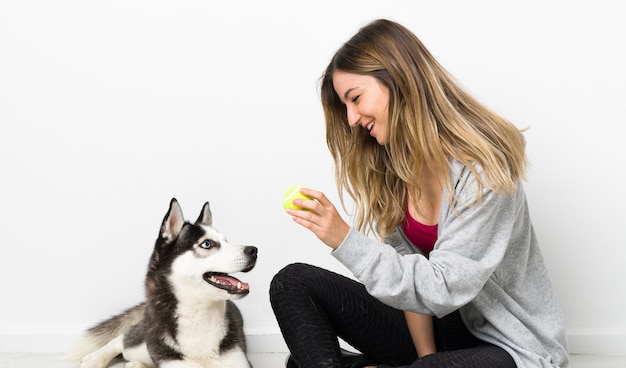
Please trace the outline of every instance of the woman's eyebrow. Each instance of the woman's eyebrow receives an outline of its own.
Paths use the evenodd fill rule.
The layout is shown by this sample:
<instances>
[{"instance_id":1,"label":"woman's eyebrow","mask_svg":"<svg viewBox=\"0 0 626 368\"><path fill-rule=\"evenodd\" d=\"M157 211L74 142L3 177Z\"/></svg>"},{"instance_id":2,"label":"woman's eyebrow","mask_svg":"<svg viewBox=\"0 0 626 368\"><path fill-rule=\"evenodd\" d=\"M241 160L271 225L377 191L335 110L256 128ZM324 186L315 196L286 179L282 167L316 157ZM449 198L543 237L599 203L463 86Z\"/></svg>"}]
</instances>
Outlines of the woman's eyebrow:
<instances>
[{"instance_id":1,"label":"woman's eyebrow","mask_svg":"<svg viewBox=\"0 0 626 368\"><path fill-rule=\"evenodd\" d=\"M347 100L348 98L349 93L358 87L354 87L349 89L344 93L344 100Z\"/></svg>"}]
</instances>

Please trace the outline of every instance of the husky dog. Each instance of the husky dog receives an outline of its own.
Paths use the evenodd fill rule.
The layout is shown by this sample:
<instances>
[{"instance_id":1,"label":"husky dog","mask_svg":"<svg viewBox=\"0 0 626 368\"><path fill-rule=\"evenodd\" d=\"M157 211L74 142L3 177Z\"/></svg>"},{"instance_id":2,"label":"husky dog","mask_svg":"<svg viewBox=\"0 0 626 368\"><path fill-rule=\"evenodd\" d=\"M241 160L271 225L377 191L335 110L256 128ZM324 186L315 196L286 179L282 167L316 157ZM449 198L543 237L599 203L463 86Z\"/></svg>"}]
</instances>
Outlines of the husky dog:
<instances>
[{"instance_id":1,"label":"husky dog","mask_svg":"<svg viewBox=\"0 0 626 368\"><path fill-rule=\"evenodd\" d=\"M197 221L193 224L185 220L177 200L173 198L161 226L149 264L145 282L145 301L87 330L73 351L66 356L66 360L80 360L80 368L102 368L107 366L111 360L121 354L128 361L124 368L139 368L155 366L161 368L233 368L252 367L246 355L246 346L241 313L230 299L240 299L249 293L249 285L228 274L238 272L249 272L256 264L257 248L253 246L241 246L230 244L225 236L212 227L212 215L207 201L204 205Z\"/></svg>"}]
</instances>

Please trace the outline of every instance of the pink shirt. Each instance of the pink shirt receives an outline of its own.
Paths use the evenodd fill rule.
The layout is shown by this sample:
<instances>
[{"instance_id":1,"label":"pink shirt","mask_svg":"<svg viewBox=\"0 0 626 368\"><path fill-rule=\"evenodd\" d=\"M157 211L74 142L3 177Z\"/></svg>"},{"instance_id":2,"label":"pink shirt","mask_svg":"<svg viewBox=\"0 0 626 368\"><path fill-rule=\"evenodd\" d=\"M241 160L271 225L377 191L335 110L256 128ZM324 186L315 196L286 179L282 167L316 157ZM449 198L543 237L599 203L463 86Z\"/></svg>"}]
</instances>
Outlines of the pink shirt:
<instances>
[{"instance_id":1,"label":"pink shirt","mask_svg":"<svg viewBox=\"0 0 626 368\"><path fill-rule=\"evenodd\" d=\"M437 238L438 225L425 225L413 219L407 209L406 216L406 220L403 225L403 231L412 244L422 251L427 257L433 249Z\"/></svg>"}]
</instances>

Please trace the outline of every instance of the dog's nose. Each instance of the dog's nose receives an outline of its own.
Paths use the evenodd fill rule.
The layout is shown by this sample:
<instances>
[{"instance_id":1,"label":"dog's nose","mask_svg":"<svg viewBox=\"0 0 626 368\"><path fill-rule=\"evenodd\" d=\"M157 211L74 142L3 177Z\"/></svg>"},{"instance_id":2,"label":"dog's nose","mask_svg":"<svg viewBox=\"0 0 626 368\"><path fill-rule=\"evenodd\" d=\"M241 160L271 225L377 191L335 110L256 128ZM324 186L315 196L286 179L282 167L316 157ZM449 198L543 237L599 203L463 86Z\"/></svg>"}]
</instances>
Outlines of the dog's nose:
<instances>
[{"instance_id":1,"label":"dog's nose","mask_svg":"<svg viewBox=\"0 0 626 368\"><path fill-rule=\"evenodd\" d=\"M258 251L257 247L253 246L245 246L244 251L245 254L249 256L256 256Z\"/></svg>"}]
</instances>

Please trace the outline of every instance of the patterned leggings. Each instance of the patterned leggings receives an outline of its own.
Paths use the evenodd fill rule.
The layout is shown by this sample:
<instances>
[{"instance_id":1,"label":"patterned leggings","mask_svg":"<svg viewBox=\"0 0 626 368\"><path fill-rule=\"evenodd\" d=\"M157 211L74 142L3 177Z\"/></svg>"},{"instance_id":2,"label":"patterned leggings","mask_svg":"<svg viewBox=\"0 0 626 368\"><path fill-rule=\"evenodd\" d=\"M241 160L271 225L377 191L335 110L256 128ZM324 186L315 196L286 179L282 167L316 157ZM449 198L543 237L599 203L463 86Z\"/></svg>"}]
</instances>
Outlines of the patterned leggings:
<instances>
[{"instance_id":1,"label":"patterned leggings","mask_svg":"<svg viewBox=\"0 0 626 368\"><path fill-rule=\"evenodd\" d=\"M441 319L434 318L435 337L438 353L418 359L403 312L383 304L368 293L362 284L338 274L310 265L298 263L286 266L274 276L270 288L270 300L281 331L293 359L300 368L342 368L338 337L360 351L368 358L379 363L381 367L389 366L417 368L421 367L488 368L515 368L516 364L505 350L477 339L467 331L457 311Z\"/></svg>"}]
</instances>

